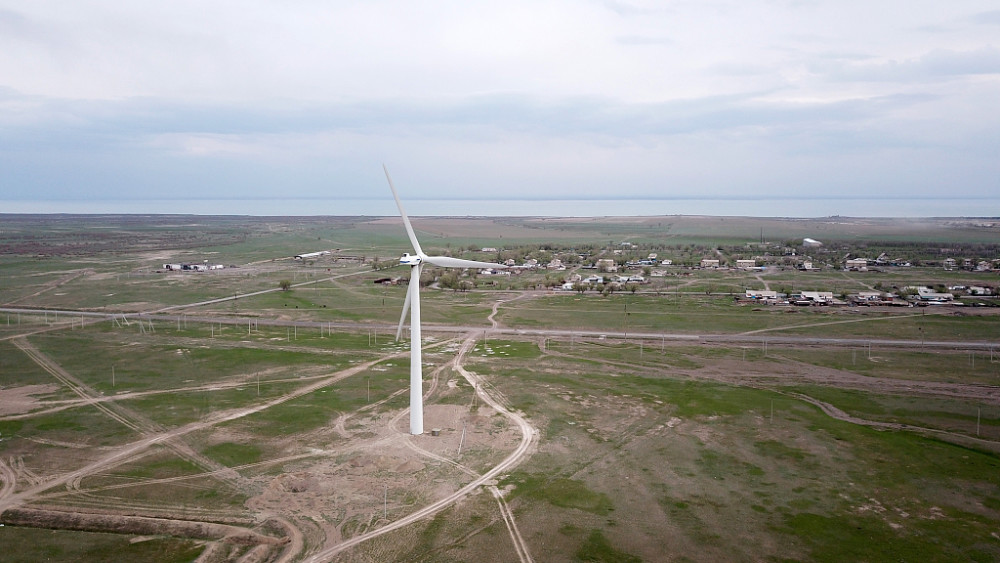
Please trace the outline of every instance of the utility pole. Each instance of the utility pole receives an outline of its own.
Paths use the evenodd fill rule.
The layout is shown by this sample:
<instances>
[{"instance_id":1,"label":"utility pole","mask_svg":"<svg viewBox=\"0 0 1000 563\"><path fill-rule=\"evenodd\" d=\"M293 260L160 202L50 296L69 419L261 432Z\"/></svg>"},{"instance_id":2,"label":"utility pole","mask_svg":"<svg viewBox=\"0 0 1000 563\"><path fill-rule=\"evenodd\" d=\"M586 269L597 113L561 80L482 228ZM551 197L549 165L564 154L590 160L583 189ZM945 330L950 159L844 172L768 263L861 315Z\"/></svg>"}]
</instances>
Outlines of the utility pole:
<instances>
[{"instance_id":1,"label":"utility pole","mask_svg":"<svg viewBox=\"0 0 1000 563\"><path fill-rule=\"evenodd\" d=\"M627 323L628 317L627 305L627 301L625 301L624 306L623 324L624 326L624 338L627 343L628 337L628 327Z\"/></svg>"}]
</instances>

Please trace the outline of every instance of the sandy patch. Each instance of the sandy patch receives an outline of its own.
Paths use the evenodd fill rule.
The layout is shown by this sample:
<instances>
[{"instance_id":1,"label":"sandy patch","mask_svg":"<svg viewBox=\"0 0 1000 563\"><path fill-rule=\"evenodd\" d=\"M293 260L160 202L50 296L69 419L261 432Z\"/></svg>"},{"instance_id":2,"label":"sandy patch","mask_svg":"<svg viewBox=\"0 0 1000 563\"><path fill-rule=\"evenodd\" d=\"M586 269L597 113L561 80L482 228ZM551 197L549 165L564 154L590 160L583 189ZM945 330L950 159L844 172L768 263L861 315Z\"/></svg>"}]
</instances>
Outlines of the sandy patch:
<instances>
[{"instance_id":1,"label":"sandy patch","mask_svg":"<svg viewBox=\"0 0 1000 563\"><path fill-rule=\"evenodd\" d=\"M9 415L26 413L36 409L42 406L41 399L37 396L50 394L59 390L59 386L54 384L41 384L39 385L29 385L3 389L0 389L0 415Z\"/></svg>"}]
</instances>

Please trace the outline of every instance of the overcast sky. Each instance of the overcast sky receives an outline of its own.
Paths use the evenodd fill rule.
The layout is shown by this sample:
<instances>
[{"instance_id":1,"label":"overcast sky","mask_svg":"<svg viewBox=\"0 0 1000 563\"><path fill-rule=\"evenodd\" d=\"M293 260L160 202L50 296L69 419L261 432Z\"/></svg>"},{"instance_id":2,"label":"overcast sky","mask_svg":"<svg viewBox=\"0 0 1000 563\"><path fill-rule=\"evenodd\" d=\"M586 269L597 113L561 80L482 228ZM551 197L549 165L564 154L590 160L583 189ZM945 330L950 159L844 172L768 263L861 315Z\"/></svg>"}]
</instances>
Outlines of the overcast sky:
<instances>
[{"instance_id":1,"label":"overcast sky","mask_svg":"<svg viewBox=\"0 0 1000 563\"><path fill-rule=\"evenodd\" d=\"M574 1L436 2L303 0L269 1L0 0L0 200L51 200L50 211L62 211L59 201L188 198L380 198L388 196L380 164L387 164L404 198L540 198L918 197L981 198L982 215L1000 215L1000 7L997 1L793 0L658 2Z\"/></svg>"}]
</instances>

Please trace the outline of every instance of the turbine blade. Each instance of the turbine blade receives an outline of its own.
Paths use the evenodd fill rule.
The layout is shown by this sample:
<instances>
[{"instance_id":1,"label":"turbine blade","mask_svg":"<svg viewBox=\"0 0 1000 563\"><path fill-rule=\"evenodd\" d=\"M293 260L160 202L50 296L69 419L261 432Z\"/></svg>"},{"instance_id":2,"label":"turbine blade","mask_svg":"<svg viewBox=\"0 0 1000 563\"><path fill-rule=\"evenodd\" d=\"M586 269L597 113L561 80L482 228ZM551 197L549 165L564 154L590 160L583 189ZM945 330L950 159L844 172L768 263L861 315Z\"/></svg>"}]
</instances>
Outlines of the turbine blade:
<instances>
[{"instance_id":1,"label":"turbine blade","mask_svg":"<svg viewBox=\"0 0 1000 563\"><path fill-rule=\"evenodd\" d=\"M383 163L383 168L396 203L404 223L405 228L414 250L418 256L422 256L423 253L409 220L405 212L400 199L389 174L386 166Z\"/></svg>"},{"instance_id":2,"label":"turbine blade","mask_svg":"<svg viewBox=\"0 0 1000 563\"><path fill-rule=\"evenodd\" d=\"M396 334L396 342L401 339L402 332L406 317L410 307L411 301L411 294L415 271L415 267L411 267L411 275L406 294L402 311ZM419 283L419 275L417 275L418 285Z\"/></svg>"},{"instance_id":3,"label":"turbine blade","mask_svg":"<svg viewBox=\"0 0 1000 563\"><path fill-rule=\"evenodd\" d=\"M485 262L475 261L456 258L443 256L425 256L423 261L442 267L457 268L495 268L506 269L507 265Z\"/></svg>"}]
</instances>

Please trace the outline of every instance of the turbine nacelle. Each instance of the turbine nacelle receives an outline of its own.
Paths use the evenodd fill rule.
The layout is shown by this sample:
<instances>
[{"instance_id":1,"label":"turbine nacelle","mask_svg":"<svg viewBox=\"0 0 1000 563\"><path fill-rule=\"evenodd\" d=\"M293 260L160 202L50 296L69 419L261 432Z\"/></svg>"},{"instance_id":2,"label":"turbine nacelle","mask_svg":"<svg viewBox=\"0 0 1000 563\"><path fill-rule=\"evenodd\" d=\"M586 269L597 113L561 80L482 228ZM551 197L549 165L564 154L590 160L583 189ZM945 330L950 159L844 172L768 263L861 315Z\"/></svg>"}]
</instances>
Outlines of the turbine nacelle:
<instances>
[{"instance_id":1,"label":"turbine nacelle","mask_svg":"<svg viewBox=\"0 0 1000 563\"><path fill-rule=\"evenodd\" d=\"M404 253L399 262L401 265L405 265L414 266L421 264L422 260L421 256L417 255L412 255L408 253Z\"/></svg>"}]
</instances>

